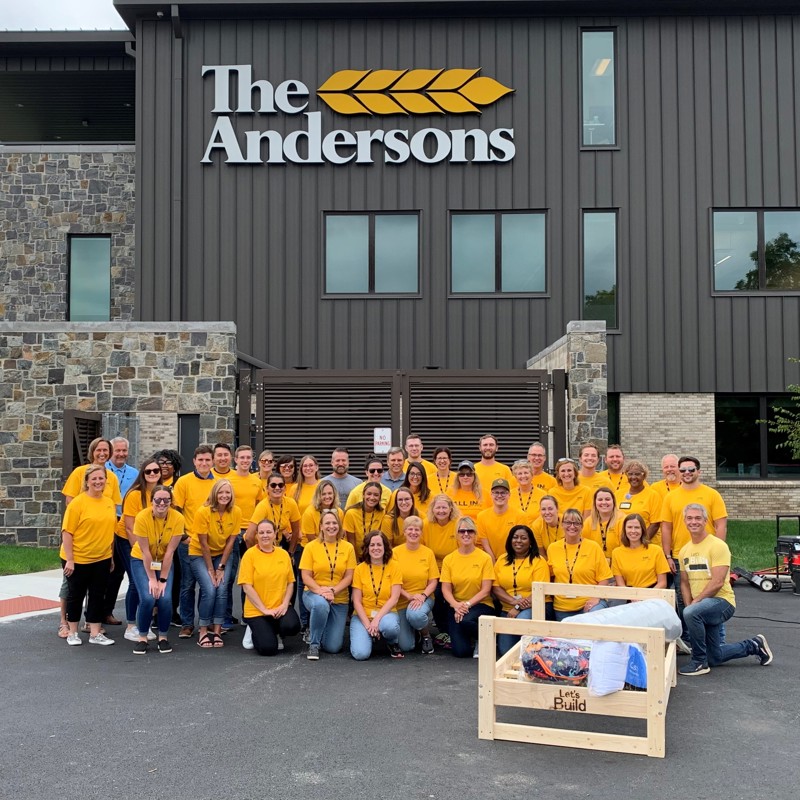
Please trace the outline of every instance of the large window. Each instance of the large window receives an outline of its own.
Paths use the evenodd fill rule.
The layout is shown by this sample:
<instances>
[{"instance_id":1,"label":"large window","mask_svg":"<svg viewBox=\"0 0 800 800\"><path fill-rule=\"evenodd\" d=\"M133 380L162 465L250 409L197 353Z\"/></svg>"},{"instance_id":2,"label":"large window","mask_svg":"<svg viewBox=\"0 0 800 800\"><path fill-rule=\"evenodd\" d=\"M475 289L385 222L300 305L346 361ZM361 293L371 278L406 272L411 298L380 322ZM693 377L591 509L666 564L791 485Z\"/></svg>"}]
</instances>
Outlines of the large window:
<instances>
[{"instance_id":1,"label":"large window","mask_svg":"<svg viewBox=\"0 0 800 800\"><path fill-rule=\"evenodd\" d=\"M69 238L69 321L108 321L110 317L111 275L111 242L108 236L75 236Z\"/></svg>"},{"instance_id":2,"label":"large window","mask_svg":"<svg viewBox=\"0 0 800 800\"><path fill-rule=\"evenodd\" d=\"M546 215L542 212L498 212L494 213L454 213L451 218L451 273L453 293L541 293L546 291Z\"/></svg>"},{"instance_id":3,"label":"large window","mask_svg":"<svg viewBox=\"0 0 800 800\"><path fill-rule=\"evenodd\" d=\"M582 101L582 144L587 147L612 146L616 144L615 93L615 32L610 30L584 30L581 35L582 79L581 91Z\"/></svg>"},{"instance_id":4,"label":"large window","mask_svg":"<svg viewBox=\"0 0 800 800\"><path fill-rule=\"evenodd\" d=\"M800 210L743 210L739 211L713 211L714 287L716 291L800 291Z\"/></svg>"},{"instance_id":5,"label":"large window","mask_svg":"<svg viewBox=\"0 0 800 800\"><path fill-rule=\"evenodd\" d=\"M609 330L618 328L617 311L617 215L615 211L585 211L583 217L583 313L582 318L586 320L605 320Z\"/></svg>"},{"instance_id":6,"label":"large window","mask_svg":"<svg viewBox=\"0 0 800 800\"><path fill-rule=\"evenodd\" d=\"M352 214L329 213L325 219L325 293L354 295L377 294L402 294L417 293L419 288L419 218L417 213L403 213L381 214L374 213Z\"/></svg>"},{"instance_id":7,"label":"large window","mask_svg":"<svg viewBox=\"0 0 800 800\"><path fill-rule=\"evenodd\" d=\"M793 459L789 449L781 446L783 439L781 435L769 431L769 426L760 421L772 419L777 406L796 408L788 395L717 395L715 399L717 466L717 478L722 479L770 479L786 477L800 478L800 461Z\"/></svg>"}]
</instances>

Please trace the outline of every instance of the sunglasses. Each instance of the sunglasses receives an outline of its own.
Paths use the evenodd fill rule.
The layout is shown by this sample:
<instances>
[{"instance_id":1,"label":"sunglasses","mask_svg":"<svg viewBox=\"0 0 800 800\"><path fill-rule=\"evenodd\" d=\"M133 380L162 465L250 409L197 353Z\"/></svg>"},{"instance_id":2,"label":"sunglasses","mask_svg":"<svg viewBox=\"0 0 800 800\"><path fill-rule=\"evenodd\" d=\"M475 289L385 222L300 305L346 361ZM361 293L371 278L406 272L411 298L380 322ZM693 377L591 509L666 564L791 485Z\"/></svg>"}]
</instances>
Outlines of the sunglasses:
<instances>
[{"instance_id":1,"label":"sunglasses","mask_svg":"<svg viewBox=\"0 0 800 800\"><path fill-rule=\"evenodd\" d=\"M166 498L153 499L153 504L156 505L167 505L171 503L171 498L168 497Z\"/></svg>"},{"instance_id":2,"label":"sunglasses","mask_svg":"<svg viewBox=\"0 0 800 800\"><path fill-rule=\"evenodd\" d=\"M145 475L160 475L162 471L160 467L156 468L146 469L143 471Z\"/></svg>"},{"instance_id":3,"label":"sunglasses","mask_svg":"<svg viewBox=\"0 0 800 800\"><path fill-rule=\"evenodd\" d=\"M274 459L262 458L264 459L259 459L259 463L265 464L268 463L274 463Z\"/></svg>"},{"instance_id":4,"label":"sunglasses","mask_svg":"<svg viewBox=\"0 0 800 800\"><path fill-rule=\"evenodd\" d=\"M457 529L457 533L459 534L466 535L471 535L476 533L476 531L472 529Z\"/></svg>"},{"instance_id":5,"label":"sunglasses","mask_svg":"<svg viewBox=\"0 0 800 800\"><path fill-rule=\"evenodd\" d=\"M380 474L384 472L384 468L370 468L369 470L368 468L368 473L373 474Z\"/></svg>"},{"instance_id":6,"label":"sunglasses","mask_svg":"<svg viewBox=\"0 0 800 800\"><path fill-rule=\"evenodd\" d=\"M691 474L696 472L698 470L695 468L679 468L679 472L682 473L689 473Z\"/></svg>"},{"instance_id":7,"label":"sunglasses","mask_svg":"<svg viewBox=\"0 0 800 800\"><path fill-rule=\"evenodd\" d=\"M269 488L271 488L275 489L280 488L280 489L285 488L285 483L280 483L272 482L268 484Z\"/></svg>"}]
</instances>

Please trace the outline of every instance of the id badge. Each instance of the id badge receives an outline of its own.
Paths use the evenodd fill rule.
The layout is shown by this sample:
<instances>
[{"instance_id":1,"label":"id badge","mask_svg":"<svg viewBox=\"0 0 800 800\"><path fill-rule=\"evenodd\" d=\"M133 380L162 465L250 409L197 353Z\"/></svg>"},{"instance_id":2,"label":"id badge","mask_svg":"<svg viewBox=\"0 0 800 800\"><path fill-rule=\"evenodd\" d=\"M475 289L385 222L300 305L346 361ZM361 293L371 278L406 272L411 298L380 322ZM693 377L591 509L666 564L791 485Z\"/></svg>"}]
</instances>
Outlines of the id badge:
<instances>
[{"instance_id":1,"label":"id badge","mask_svg":"<svg viewBox=\"0 0 800 800\"><path fill-rule=\"evenodd\" d=\"M370 618L373 619L377 616L377 610L372 610L370 613Z\"/></svg>"},{"instance_id":2,"label":"id badge","mask_svg":"<svg viewBox=\"0 0 800 800\"><path fill-rule=\"evenodd\" d=\"M160 561L151 561L151 569L154 570L160 570L162 567L162 562Z\"/></svg>"},{"instance_id":3,"label":"id badge","mask_svg":"<svg viewBox=\"0 0 800 800\"><path fill-rule=\"evenodd\" d=\"M620 510L627 510L631 508L632 506L631 502L627 501L623 501L619 506Z\"/></svg>"}]
</instances>

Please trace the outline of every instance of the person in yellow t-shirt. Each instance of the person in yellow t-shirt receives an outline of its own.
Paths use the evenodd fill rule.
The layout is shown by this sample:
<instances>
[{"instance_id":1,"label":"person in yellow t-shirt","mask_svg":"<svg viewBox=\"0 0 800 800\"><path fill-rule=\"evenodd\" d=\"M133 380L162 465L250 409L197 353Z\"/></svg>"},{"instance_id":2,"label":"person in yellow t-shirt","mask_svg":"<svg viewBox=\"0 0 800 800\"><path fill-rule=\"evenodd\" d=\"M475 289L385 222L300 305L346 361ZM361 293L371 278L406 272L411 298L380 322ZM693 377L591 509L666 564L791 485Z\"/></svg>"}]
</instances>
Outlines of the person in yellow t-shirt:
<instances>
[{"instance_id":1,"label":"person in yellow t-shirt","mask_svg":"<svg viewBox=\"0 0 800 800\"><path fill-rule=\"evenodd\" d=\"M591 514L589 518L585 520L582 533L584 539L590 539L600 545L609 563L613 550L620 545L620 530L623 519L623 515L618 512L614 493L609 487L603 486L594 491Z\"/></svg>"},{"instance_id":2,"label":"person in yellow t-shirt","mask_svg":"<svg viewBox=\"0 0 800 800\"><path fill-rule=\"evenodd\" d=\"M457 470L447 494L452 499L462 516L468 516L475 521L480 512L491 506L491 499L488 495L488 492L484 492L474 468L474 464L467 459L459 463Z\"/></svg>"},{"instance_id":3,"label":"person in yellow t-shirt","mask_svg":"<svg viewBox=\"0 0 800 800\"><path fill-rule=\"evenodd\" d=\"M620 536L621 545L612 552L611 567L617 585L641 588L667 588L667 577L670 573L669 566L660 546L650 542L645 521L641 515L632 512L624 518Z\"/></svg>"},{"instance_id":4,"label":"person in yellow t-shirt","mask_svg":"<svg viewBox=\"0 0 800 800\"><path fill-rule=\"evenodd\" d=\"M289 554L293 555L300 539L300 526L301 516L296 502L290 497L286 496L287 485L282 475L274 472L267 482L267 497L257 505L247 527L244 538L246 545L251 548L255 542L256 525L263 519L271 519L275 524L278 536L278 544L282 546L285 538Z\"/></svg>"},{"instance_id":5,"label":"person in yellow t-shirt","mask_svg":"<svg viewBox=\"0 0 800 800\"><path fill-rule=\"evenodd\" d=\"M426 514L432 496L428 481L427 473L423 467L419 464L413 462L408 465L406 472L406 476L402 488L409 488L414 496L414 504L419 514L423 515ZM394 502L394 496L390 504L390 509Z\"/></svg>"},{"instance_id":6,"label":"person in yellow t-shirt","mask_svg":"<svg viewBox=\"0 0 800 800\"><path fill-rule=\"evenodd\" d=\"M257 525L255 546L247 550L241 561L239 583L243 588L246 597L243 612L243 617L251 632L253 649L261 656L275 656L279 650L279 643L300 632L300 619L291 604L295 578L291 558L285 550L276 546L277 533L275 522L266 518Z\"/></svg>"},{"instance_id":7,"label":"person in yellow t-shirt","mask_svg":"<svg viewBox=\"0 0 800 800\"><path fill-rule=\"evenodd\" d=\"M510 487L507 480L501 478L494 480L491 486L492 507L481 512L478 516L477 525L479 544L494 561L504 550L505 544L509 530L521 521L521 515L515 510L509 507Z\"/></svg>"},{"instance_id":8,"label":"person in yellow t-shirt","mask_svg":"<svg viewBox=\"0 0 800 800\"><path fill-rule=\"evenodd\" d=\"M382 487L379 483L371 482L365 487L362 501L346 510L344 520L344 526L348 541L353 545L356 553L360 553L365 536L372 531L380 530L385 513L385 509L382 503Z\"/></svg>"},{"instance_id":9,"label":"person in yellow t-shirt","mask_svg":"<svg viewBox=\"0 0 800 800\"><path fill-rule=\"evenodd\" d=\"M604 480L604 485L608 486L614 491L615 495L623 494L627 491L628 485L628 481L624 471L624 463L625 459L623 451L619 444L610 444L607 449L605 459L606 469L597 474Z\"/></svg>"},{"instance_id":10,"label":"person in yellow t-shirt","mask_svg":"<svg viewBox=\"0 0 800 800\"><path fill-rule=\"evenodd\" d=\"M393 547L405 543L404 528L406 519L410 516L418 516L418 512L414 504L414 496L410 489L402 488L396 490L394 497L394 504L391 510L386 513L381 521L380 528L386 535Z\"/></svg>"},{"instance_id":11,"label":"person in yellow t-shirt","mask_svg":"<svg viewBox=\"0 0 800 800\"><path fill-rule=\"evenodd\" d=\"M321 515L323 511L332 509L337 512L341 528L344 520L344 512L341 508L338 493L334 485L331 481L323 479L317 486L309 506L302 515L301 522L301 529L302 541L304 546L319 538Z\"/></svg>"},{"instance_id":12,"label":"person in yellow t-shirt","mask_svg":"<svg viewBox=\"0 0 800 800\"><path fill-rule=\"evenodd\" d=\"M154 608L157 612L158 636L157 650L162 654L173 652L167 636L172 616L172 589L175 554L184 531L184 517L172 507L172 488L159 485L153 489L149 505L138 512L134 519L131 536L134 542L130 556L131 571L139 599L139 603L136 621L138 639L133 652L138 655L146 654L148 649L148 635Z\"/></svg>"},{"instance_id":13,"label":"person in yellow t-shirt","mask_svg":"<svg viewBox=\"0 0 800 800\"><path fill-rule=\"evenodd\" d=\"M433 453L433 459L436 469L432 472L428 471L428 483L433 495L446 494L452 484L455 477L455 472L451 471L452 459L452 454L450 448L446 447L437 447Z\"/></svg>"},{"instance_id":14,"label":"person in yellow t-shirt","mask_svg":"<svg viewBox=\"0 0 800 800\"><path fill-rule=\"evenodd\" d=\"M313 455L304 455L299 461L298 480L292 496L298 506L301 516L310 504L317 486L320 481L319 463Z\"/></svg>"},{"instance_id":15,"label":"person in yellow t-shirt","mask_svg":"<svg viewBox=\"0 0 800 800\"><path fill-rule=\"evenodd\" d=\"M299 472L297 462L294 456L290 455L282 455L277 458L276 463L276 470L284 479L286 486L286 498L293 498L297 485Z\"/></svg>"},{"instance_id":16,"label":"person in yellow t-shirt","mask_svg":"<svg viewBox=\"0 0 800 800\"><path fill-rule=\"evenodd\" d=\"M553 542L563 538L564 534L561 525L558 502L552 495L546 495L539 501L540 516L533 524L532 529L540 553L546 554L549 547Z\"/></svg>"},{"instance_id":17,"label":"person in yellow t-shirt","mask_svg":"<svg viewBox=\"0 0 800 800\"><path fill-rule=\"evenodd\" d=\"M84 599L88 595L86 619L90 629L90 644L114 645L114 640L105 636L101 631L105 587L109 576L112 559L116 509L114 502L104 494L109 474L103 464L93 464L85 469L82 489L67 507L62 521L62 543L60 555L64 575L67 581L66 618L69 629L67 645L81 645L82 641L77 631Z\"/></svg>"},{"instance_id":18,"label":"person in yellow t-shirt","mask_svg":"<svg viewBox=\"0 0 800 800\"><path fill-rule=\"evenodd\" d=\"M580 485L586 488L593 494L597 488L608 485L601 473L597 472L596 468L599 463L599 450L595 444L591 443L587 443L582 445L579 451L578 460L580 467L578 474Z\"/></svg>"},{"instance_id":19,"label":"person in yellow t-shirt","mask_svg":"<svg viewBox=\"0 0 800 800\"><path fill-rule=\"evenodd\" d=\"M422 544L423 522L419 516L411 516L406 519L404 529L405 543L393 549L393 559L399 564L403 577L403 581L397 611L400 624L399 644L404 653L414 649L416 633L420 633L421 653L430 655L435 651L429 627L429 617L434 605L435 590L438 584L439 570L433 551Z\"/></svg>"},{"instance_id":20,"label":"person in yellow t-shirt","mask_svg":"<svg viewBox=\"0 0 800 800\"><path fill-rule=\"evenodd\" d=\"M494 566L493 596L501 603L502 609L501 616L531 620L531 583L536 582L550 582L550 572L547 560L540 555L531 527L520 523L511 528L505 543L505 550L498 558ZM498 634L497 645L500 656L504 654L520 641L520 637L509 634Z\"/></svg>"},{"instance_id":21,"label":"person in yellow t-shirt","mask_svg":"<svg viewBox=\"0 0 800 800\"><path fill-rule=\"evenodd\" d=\"M350 626L350 655L357 660L367 660L372 653L373 642L381 638L385 641L390 656L396 660L405 656L399 645L400 625L396 608L402 588L403 576L401 569L394 559L392 546L383 532L374 530L365 536L361 555L362 561L353 572L352 597L354 611Z\"/></svg>"},{"instance_id":22,"label":"person in yellow t-shirt","mask_svg":"<svg viewBox=\"0 0 800 800\"><path fill-rule=\"evenodd\" d=\"M512 487L509 502L509 507L517 512L520 524L531 526L540 516L539 501L545 496L545 492L533 485L532 471L529 462L525 460L518 460L512 466L512 471L517 487Z\"/></svg>"},{"instance_id":23,"label":"person in yellow t-shirt","mask_svg":"<svg viewBox=\"0 0 800 800\"><path fill-rule=\"evenodd\" d=\"M661 546L661 540L658 521L663 501L661 496L651 487L647 485L648 467L641 461L633 459L625 464L624 471L628 481L628 488L625 493L617 495L617 505L621 514L625 515L637 513L644 519L649 543Z\"/></svg>"},{"instance_id":24,"label":"person in yellow t-shirt","mask_svg":"<svg viewBox=\"0 0 800 800\"><path fill-rule=\"evenodd\" d=\"M557 485L550 490L550 494L557 499L559 508L563 510L567 508L578 508L586 519L589 515L592 507L592 492L587 488L581 485L575 463L570 459L560 459L555 466L556 479Z\"/></svg>"},{"instance_id":25,"label":"person in yellow t-shirt","mask_svg":"<svg viewBox=\"0 0 800 800\"><path fill-rule=\"evenodd\" d=\"M449 495L437 495L429 507L427 517L423 522L422 544L430 549L434 554L439 572L441 571L444 558L458 548L457 531L458 521L461 517L459 510ZM449 627L448 606L442 594L440 582L436 587L432 612L439 633L436 638L436 642L443 645L449 642L449 636L447 632Z\"/></svg>"},{"instance_id":26,"label":"person in yellow t-shirt","mask_svg":"<svg viewBox=\"0 0 800 800\"><path fill-rule=\"evenodd\" d=\"M477 646L473 652L473 642L477 642L479 618L485 614L493 614L494 608L491 593L494 576L494 571L491 557L484 551L476 547L477 529L476 523L470 517L460 517L457 528L458 548L444 559L440 577L443 596L448 605L449 633L452 654L459 659L477 655Z\"/></svg>"},{"instance_id":27,"label":"person in yellow t-shirt","mask_svg":"<svg viewBox=\"0 0 800 800\"><path fill-rule=\"evenodd\" d=\"M224 479L214 482L207 503L198 510L190 530L189 557L192 572L200 588L199 609L199 627L198 646L205 649L222 647L221 628L224 621L227 599L233 577L230 558L241 524L241 510L235 504L235 498L230 481Z\"/></svg>"},{"instance_id":28,"label":"person in yellow t-shirt","mask_svg":"<svg viewBox=\"0 0 800 800\"><path fill-rule=\"evenodd\" d=\"M529 448L527 454L527 459L530 464L532 469L532 484L537 488L549 494L551 489L557 485L555 478L551 475L544 471L547 459L545 446L538 442L534 442Z\"/></svg>"},{"instance_id":29,"label":"person in yellow t-shirt","mask_svg":"<svg viewBox=\"0 0 800 800\"><path fill-rule=\"evenodd\" d=\"M182 461L179 453L172 449L164 449L156 452L153 457L158 463L162 470L161 485L172 487L181 471Z\"/></svg>"},{"instance_id":30,"label":"person in yellow t-shirt","mask_svg":"<svg viewBox=\"0 0 800 800\"><path fill-rule=\"evenodd\" d=\"M346 539L338 508L320 511L320 527L317 539L306 545L300 563L300 568L305 588L302 601L310 616L309 624L307 660L318 661L321 648L330 653L338 653L343 645L349 601L348 587L351 585L356 564L355 550Z\"/></svg>"},{"instance_id":31,"label":"person in yellow t-shirt","mask_svg":"<svg viewBox=\"0 0 800 800\"><path fill-rule=\"evenodd\" d=\"M614 583L613 575L600 545L589 539L584 539L581 534L584 522L580 509L567 508L563 513L561 522L564 532L564 539L555 542L550 545L547 552L548 563L555 583L570 583L592 585L610 585ZM593 598L572 598L556 595L553 602L555 620L560 621L577 614L594 611L608 606L606 600Z\"/></svg>"},{"instance_id":32,"label":"person in yellow t-shirt","mask_svg":"<svg viewBox=\"0 0 800 800\"><path fill-rule=\"evenodd\" d=\"M365 473L365 480L355 486L349 493L346 498L345 509L355 506L363 500L363 495L365 487L370 483L380 483L382 491L381 504L385 509L389 509L392 499L392 490L381 481L385 472L383 462L379 456L371 456L366 460Z\"/></svg>"},{"instance_id":33,"label":"person in yellow t-shirt","mask_svg":"<svg viewBox=\"0 0 800 800\"><path fill-rule=\"evenodd\" d=\"M479 448L481 455L481 459L475 463L475 471L483 487L490 487L495 480L504 479L511 485L514 481L510 468L506 465L496 460L495 456L499 449L499 444L494 434L486 434L479 439Z\"/></svg>"},{"instance_id":34,"label":"person in yellow t-shirt","mask_svg":"<svg viewBox=\"0 0 800 800\"><path fill-rule=\"evenodd\" d=\"M96 464L104 466L110 457L112 448L111 441L99 436L90 443L87 453L87 460L89 465ZM62 490L62 494L65 498L65 504L68 505L82 490L83 483L87 468L87 465L81 465L73 469ZM114 501L115 506L119 506L122 501L118 479L110 470L104 491L105 495Z\"/></svg>"}]
</instances>

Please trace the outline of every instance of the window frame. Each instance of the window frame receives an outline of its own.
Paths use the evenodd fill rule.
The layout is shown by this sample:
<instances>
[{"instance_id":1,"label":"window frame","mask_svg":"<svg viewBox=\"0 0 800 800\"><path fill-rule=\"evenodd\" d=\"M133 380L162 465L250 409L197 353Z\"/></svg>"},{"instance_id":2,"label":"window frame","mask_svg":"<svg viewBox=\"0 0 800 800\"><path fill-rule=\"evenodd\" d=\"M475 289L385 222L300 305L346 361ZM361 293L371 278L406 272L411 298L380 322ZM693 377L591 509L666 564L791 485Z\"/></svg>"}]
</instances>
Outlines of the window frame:
<instances>
[{"instance_id":1,"label":"window frame","mask_svg":"<svg viewBox=\"0 0 800 800\"><path fill-rule=\"evenodd\" d=\"M448 297L454 299L477 298L507 298L546 298L550 297L549 241L550 237L548 209L499 209L495 210L477 209L451 209L449 213L448 236L449 264ZM542 215L544 219L544 289L540 291L519 292L519 291L502 291L502 215L525 215ZM467 216L481 215L494 218L494 252L495 256L494 273L495 290L486 292L472 291L456 291L453 285L453 219L457 216Z\"/></svg>"},{"instance_id":2,"label":"window frame","mask_svg":"<svg viewBox=\"0 0 800 800\"><path fill-rule=\"evenodd\" d=\"M764 214L776 212L797 212L800 216L800 207L776 207L772 206L758 207L737 207L711 207L709 213L709 235L710 245L709 262L711 270L711 295L722 297L751 297L778 296L800 296L800 290L773 288L766 287L766 267L765 254L766 250ZM759 256L758 270L759 274L759 288L746 290L726 289L716 289L715 262L714 217L718 213L756 213L756 231L757 239L756 246Z\"/></svg>"},{"instance_id":3,"label":"window frame","mask_svg":"<svg viewBox=\"0 0 800 800\"><path fill-rule=\"evenodd\" d=\"M579 149L587 151L621 150L619 115L620 92L619 88L618 53L618 28L614 26L585 26L579 28L578 37L579 68L578 72L579 92L579 114L578 137ZM583 61L583 38L585 33L603 33L610 32L613 38L613 56L614 78L613 94L614 104L613 114L614 128L614 142L607 144L584 144L584 98Z\"/></svg>"},{"instance_id":4,"label":"window frame","mask_svg":"<svg viewBox=\"0 0 800 800\"><path fill-rule=\"evenodd\" d=\"M422 291L422 214L420 209L396 210L342 210L322 211L322 243L321 256L323 264L321 272L322 284L320 296L324 299L362 299L421 298ZM417 287L415 291L405 292L375 292L375 219L379 216L415 216L417 221ZM328 270L327 255L327 219L336 216L366 216L368 220L368 288L366 292L330 292L327 288L327 274Z\"/></svg>"},{"instance_id":5,"label":"window frame","mask_svg":"<svg viewBox=\"0 0 800 800\"><path fill-rule=\"evenodd\" d=\"M615 291L615 325L612 329L607 326L606 333L621 334L620 313L620 292L621 288L620 271L620 208L582 208L580 222L580 275L579 279L580 289L580 314L579 319L586 320L585 312L586 292L585 282L586 269L585 258L586 252L585 229L585 220L587 215L592 214L609 213L614 214L615 220L614 234L615 238L615 272L616 276Z\"/></svg>"},{"instance_id":6,"label":"window frame","mask_svg":"<svg viewBox=\"0 0 800 800\"><path fill-rule=\"evenodd\" d=\"M106 322L112 320L113 292L113 282L111 274L113 266L113 236L109 233L98 232L100 233L68 233L67 238L67 261L66 312L65 320L73 322L89 321L100 322ZM78 239L103 239L107 241L109 246L109 270L108 274L109 286L109 301L107 318L102 320L74 320L72 316L73 300L72 296L73 284L73 242Z\"/></svg>"}]
</instances>

